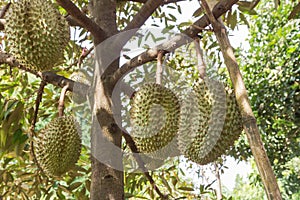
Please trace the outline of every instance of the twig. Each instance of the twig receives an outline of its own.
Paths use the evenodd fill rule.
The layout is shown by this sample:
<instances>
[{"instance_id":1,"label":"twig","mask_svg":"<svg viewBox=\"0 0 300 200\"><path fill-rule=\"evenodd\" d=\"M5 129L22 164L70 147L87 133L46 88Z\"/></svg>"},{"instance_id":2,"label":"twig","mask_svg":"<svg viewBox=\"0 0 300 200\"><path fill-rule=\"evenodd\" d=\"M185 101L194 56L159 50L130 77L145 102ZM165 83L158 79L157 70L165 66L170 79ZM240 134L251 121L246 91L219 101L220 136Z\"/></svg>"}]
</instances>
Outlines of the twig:
<instances>
[{"instance_id":1,"label":"twig","mask_svg":"<svg viewBox=\"0 0 300 200\"><path fill-rule=\"evenodd\" d=\"M156 83L158 84L162 84L162 80L163 66L162 67L163 59L162 61L164 53L165 52L161 51L158 54L157 58L157 62L156 77Z\"/></svg>"},{"instance_id":2,"label":"twig","mask_svg":"<svg viewBox=\"0 0 300 200\"><path fill-rule=\"evenodd\" d=\"M34 145L33 138L35 135L35 125L37 121L37 118L40 104L42 100L43 90L44 92L44 87L45 87L47 83L43 80L42 80L39 87L35 104L34 116L33 119L31 123L30 130L30 140L31 138L30 147L30 151L34 161L36 164L39 170L43 172L43 171L38 162L34 151Z\"/></svg>"},{"instance_id":3,"label":"twig","mask_svg":"<svg viewBox=\"0 0 300 200\"><path fill-rule=\"evenodd\" d=\"M0 19L3 18L4 18L5 14L9 8L11 4L11 2L3 6L0 12Z\"/></svg>"},{"instance_id":4,"label":"twig","mask_svg":"<svg viewBox=\"0 0 300 200\"><path fill-rule=\"evenodd\" d=\"M72 1L68 0L57 0L57 3L65 9L80 25L90 31L92 35L93 35L95 40L95 44L98 44L108 37L106 35L106 34L103 29L102 29L91 19L84 14Z\"/></svg>"},{"instance_id":5,"label":"twig","mask_svg":"<svg viewBox=\"0 0 300 200\"><path fill-rule=\"evenodd\" d=\"M68 91L69 87L69 85L67 85L63 87L61 91L61 93L58 105L58 113L59 117L62 117L64 114L64 103L66 92Z\"/></svg>"},{"instance_id":6,"label":"twig","mask_svg":"<svg viewBox=\"0 0 300 200\"><path fill-rule=\"evenodd\" d=\"M67 70L68 70L72 67L76 65L80 66L85 58L94 50L94 46L92 47L88 50L86 51L83 49L82 53L78 59L74 62L69 65L66 69Z\"/></svg>"},{"instance_id":7,"label":"twig","mask_svg":"<svg viewBox=\"0 0 300 200\"><path fill-rule=\"evenodd\" d=\"M37 121L37 118L40 104L42 100L43 91L45 86L46 86L47 83L43 80L42 80L40 84L40 86L38 90L37 97L35 103L35 107L33 121L32 119L30 130L33 135L30 135L33 137L35 133L34 134L35 125Z\"/></svg>"},{"instance_id":8,"label":"twig","mask_svg":"<svg viewBox=\"0 0 300 200\"><path fill-rule=\"evenodd\" d=\"M214 29L215 34L220 46L224 59L227 68L232 82L233 83L236 99L242 115L243 121L243 126L245 131L257 166L262 179L262 181L265 187L266 194L269 200L274 200L272 199L280 200L282 199L279 188L277 183L276 178L266 152L257 126L255 117L251 108L246 88L234 54L233 49L230 43L226 30L225 26L219 21L213 15L208 6L206 0L202 0L202 4L211 22Z\"/></svg>"},{"instance_id":9,"label":"twig","mask_svg":"<svg viewBox=\"0 0 300 200\"><path fill-rule=\"evenodd\" d=\"M127 26L126 25L125 31L128 30L140 28L145 22L155 11L164 1L165 0L147 0L143 6L141 8L137 14L137 16L136 14ZM131 36L130 37L131 39Z\"/></svg>"},{"instance_id":10,"label":"twig","mask_svg":"<svg viewBox=\"0 0 300 200\"><path fill-rule=\"evenodd\" d=\"M149 181L151 185L156 192L160 197L162 199L166 199L167 197L167 195L164 195L159 189L155 183L154 179L152 177L145 166L145 164L141 157L139 156L139 152L134 141L131 136L127 133L123 131L122 134L126 142L126 143L129 147L133 153L133 155L139 166L139 167L143 172L145 176Z\"/></svg>"}]
</instances>

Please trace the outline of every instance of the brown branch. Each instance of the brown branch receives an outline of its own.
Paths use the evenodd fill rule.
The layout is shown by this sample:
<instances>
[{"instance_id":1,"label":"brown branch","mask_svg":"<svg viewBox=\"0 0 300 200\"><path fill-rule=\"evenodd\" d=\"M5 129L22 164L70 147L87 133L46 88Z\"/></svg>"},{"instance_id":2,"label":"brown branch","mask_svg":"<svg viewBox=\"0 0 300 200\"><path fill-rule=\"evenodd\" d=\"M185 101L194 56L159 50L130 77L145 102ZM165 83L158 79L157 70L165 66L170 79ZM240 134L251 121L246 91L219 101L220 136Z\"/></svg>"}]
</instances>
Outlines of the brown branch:
<instances>
[{"instance_id":1,"label":"brown branch","mask_svg":"<svg viewBox=\"0 0 300 200\"><path fill-rule=\"evenodd\" d=\"M148 0L141 8L139 11L130 22L126 27L124 31L138 28L140 28L145 22L153 13L163 2L165 0Z\"/></svg>"},{"instance_id":2,"label":"brown branch","mask_svg":"<svg viewBox=\"0 0 300 200\"><path fill-rule=\"evenodd\" d=\"M44 88L46 85L46 83L43 79L40 84L40 86L38 90L37 96L35 104L35 107L33 119L31 123L30 130L30 136L31 140L30 145L30 151L34 161L36 164L39 170L43 171L38 162L34 151L34 145L33 138L36 134L35 133L35 125L37 121L38 113L40 104L42 100L43 90L44 92Z\"/></svg>"},{"instance_id":3,"label":"brown branch","mask_svg":"<svg viewBox=\"0 0 300 200\"><path fill-rule=\"evenodd\" d=\"M215 34L219 44L224 58L226 66L229 72L230 77L233 84L236 98L242 115L243 121L243 126L245 131L257 166L262 179L262 181L265 187L266 194L269 200L280 200L282 199L279 188L277 183L276 178L266 152L260 136L255 117L252 111L248 97L247 91L244 83L242 77L240 70L234 55L233 49L230 43L226 30L225 26L213 16L205 0L202 0L202 4L211 22L214 29Z\"/></svg>"},{"instance_id":4,"label":"brown branch","mask_svg":"<svg viewBox=\"0 0 300 200\"><path fill-rule=\"evenodd\" d=\"M192 25L183 32L183 34L174 36L171 40L157 46L157 47L147 50L139 55L133 58L121 66L114 74L112 78L112 82L115 83L125 75L137 67L148 62L154 61L157 57L159 51L162 50L166 53L174 51L177 48L192 41L191 38L195 38L200 31L198 27L204 28L210 24L208 17L204 15ZM213 13L216 18L218 18L222 15L234 5L238 0L222 0L213 8Z\"/></svg>"},{"instance_id":5,"label":"brown branch","mask_svg":"<svg viewBox=\"0 0 300 200\"><path fill-rule=\"evenodd\" d=\"M3 30L4 30L5 26L5 19L0 19L0 31Z\"/></svg>"},{"instance_id":6,"label":"brown branch","mask_svg":"<svg viewBox=\"0 0 300 200\"><path fill-rule=\"evenodd\" d=\"M129 147L133 153L133 155L139 166L139 167L143 172L145 176L149 181L151 185L156 192L160 197L162 199L167 199L167 196L162 193L156 185L154 180L150 174L145 166L145 164L141 157L139 155L140 152L139 152L133 139L128 133L123 131L122 134L126 142L126 143Z\"/></svg>"},{"instance_id":7,"label":"brown branch","mask_svg":"<svg viewBox=\"0 0 300 200\"><path fill-rule=\"evenodd\" d=\"M102 29L91 19L84 14L72 1L68 0L57 0L57 3L67 11L80 25L90 31L93 36L94 36L95 44L98 44L108 37L106 35L106 34L103 29Z\"/></svg>"},{"instance_id":8,"label":"brown branch","mask_svg":"<svg viewBox=\"0 0 300 200\"><path fill-rule=\"evenodd\" d=\"M11 4L11 2L3 6L0 12L0 19L3 18L4 18L5 14L9 8Z\"/></svg>"},{"instance_id":9,"label":"brown branch","mask_svg":"<svg viewBox=\"0 0 300 200\"><path fill-rule=\"evenodd\" d=\"M163 5L173 3L177 3L183 1L187 1L185 0L163 0L162 6ZM150 0L120 0L123 1L128 1L140 3L146 3Z\"/></svg>"},{"instance_id":10,"label":"brown branch","mask_svg":"<svg viewBox=\"0 0 300 200\"><path fill-rule=\"evenodd\" d=\"M79 58L74 62L69 65L65 70L68 70L72 67L76 65L80 66L84 59L94 50L94 46L89 49L90 50L84 51L83 49L83 51Z\"/></svg>"},{"instance_id":11,"label":"brown branch","mask_svg":"<svg viewBox=\"0 0 300 200\"><path fill-rule=\"evenodd\" d=\"M0 65L2 64L6 64L12 67L16 67L25 71L32 73L46 82L54 85L58 87L62 88L67 85L69 85L69 91L73 92L75 84L76 84L76 88L75 92L79 94L81 96L86 97L87 94L89 90L89 86L69 79L62 76L58 75L53 72L37 72L28 68L27 68L19 63L16 58L15 58L10 54L0 51Z\"/></svg>"},{"instance_id":12,"label":"brown branch","mask_svg":"<svg viewBox=\"0 0 300 200\"><path fill-rule=\"evenodd\" d=\"M293 9L289 15L288 18L288 20L293 19L295 19L298 14L299 16L300 10L300 1Z\"/></svg>"},{"instance_id":13,"label":"brown branch","mask_svg":"<svg viewBox=\"0 0 300 200\"><path fill-rule=\"evenodd\" d=\"M30 130L32 134L31 136L33 137L35 135L34 131L35 129L35 125L37 121L37 118L40 104L42 100L43 91L45 86L46 86L47 83L43 80L42 80L40 84L40 86L38 90L37 97L35 103L35 107L33 119L31 123Z\"/></svg>"},{"instance_id":14,"label":"brown branch","mask_svg":"<svg viewBox=\"0 0 300 200\"><path fill-rule=\"evenodd\" d=\"M251 3L250 10L254 9L258 4L260 1L261 0L253 0Z\"/></svg>"}]
</instances>

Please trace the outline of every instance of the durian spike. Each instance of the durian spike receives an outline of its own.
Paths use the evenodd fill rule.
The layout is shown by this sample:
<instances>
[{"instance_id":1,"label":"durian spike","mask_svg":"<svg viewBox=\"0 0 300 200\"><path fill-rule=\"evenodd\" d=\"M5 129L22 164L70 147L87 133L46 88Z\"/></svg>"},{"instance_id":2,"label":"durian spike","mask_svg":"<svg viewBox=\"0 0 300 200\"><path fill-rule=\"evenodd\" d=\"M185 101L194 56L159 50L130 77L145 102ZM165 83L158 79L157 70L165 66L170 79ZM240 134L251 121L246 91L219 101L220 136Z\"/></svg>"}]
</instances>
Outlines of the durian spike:
<instances>
[{"instance_id":1,"label":"durian spike","mask_svg":"<svg viewBox=\"0 0 300 200\"><path fill-rule=\"evenodd\" d=\"M69 87L68 83L67 85L63 87L61 93L58 105L58 111L59 117L62 117L64 114L64 102L66 94L69 88Z\"/></svg>"}]
</instances>

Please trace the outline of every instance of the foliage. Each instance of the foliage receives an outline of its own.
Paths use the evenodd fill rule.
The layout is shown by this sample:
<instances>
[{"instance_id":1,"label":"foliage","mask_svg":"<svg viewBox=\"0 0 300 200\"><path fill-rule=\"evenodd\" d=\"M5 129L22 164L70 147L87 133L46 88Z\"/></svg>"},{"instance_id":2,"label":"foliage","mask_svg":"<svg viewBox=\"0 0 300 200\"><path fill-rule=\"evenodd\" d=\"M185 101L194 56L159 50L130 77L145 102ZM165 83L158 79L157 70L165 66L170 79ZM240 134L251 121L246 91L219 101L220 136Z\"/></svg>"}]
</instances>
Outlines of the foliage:
<instances>
[{"instance_id":1,"label":"foliage","mask_svg":"<svg viewBox=\"0 0 300 200\"><path fill-rule=\"evenodd\" d=\"M240 24L250 25L251 39L250 40L251 48L244 58L240 58L254 111L255 111L269 155L287 195L293 194L296 200L300 195L295 193L299 184L299 135L299 67L299 34L297 29L299 22L286 20L291 8L289 4L283 3L278 9L269 13L269 7L264 8L263 3L255 12L248 9L247 5L239 5L226 14L224 18L225 25L233 30ZM36 95L40 82L34 75L1 64L0 69L0 197L10 197L16 199L88 199L91 173L88 145L84 148L76 169L59 178L48 178L38 170L31 157L29 151L30 138L28 133L32 121ZM190 179L186 179L184 171L178 166L178 160L170 159L159 170L151 173L158 187L172 198L199 199L216 199L215 191L208 185L195 186ZM183 81L190 85L198 77L195 59L186 57L194 54L192 45L190 48L177 50L168 61L163 82L171 88L175 88ZM84 47L91 47L91 36L87 31L81 28L72 28L72 38L65 53L65 63L56 69L58 74L68 77L74 72L81 70L87 71L92 75L91 58L80 65L71 65L78 60ZM157 195L143 174L128 169L125 175L125 191L127 199L158 199ZM150 19L151 27L164 27L164 30L182 30L192 22L176 23L178 16L182 15L180 4L170 4L159 8ZM208 73L222 80L226 80L219 49L212 32L203 32L202 45L207 52L206 57L208 61ZM43 100L40 107L36 132L57 116L57 102L59 98L60 89L52 85L47 85L44 91ZM141 8L142 4L128 1L118 1L117 19L119 29L124 28ZM155 65L151 63L137 69L124 79L132 86L136 86L141 80L152 81L155 74ZM250 192L251 197L262 197L262 189L255 193L256 186L252 185L247 187L248 182L237 179L237 185L234 194L237 199L243 197L241 191ZM66 102L66 113L74 113L81 119L89 119L87 104L74 105L70 97ZM250 156L249 148L243 137L236 148L235 157L244 159ZM84 137L84 144L88 144L90 128L88 123L83 123ZM72 1L89 15L87 10L88 0L83 0ZM123 95L124 108L128 111L129 98ZM253 173L251 183L257 180L258 174ZM156 38L149 34L149 38L155 39L159 42L161 38ZM1 40L1 46L5 49L5 40ZM201 16L201 12L195 12L194 17ZM66 14L65 9L59 8L62 14ZM124 152L129 151L124 142ZM5 1L0 1L0 6L4 6ZM130 126L124 122L125 127ZM251 20L256 23L250 24Z\"/></svg>"}]
</instances>

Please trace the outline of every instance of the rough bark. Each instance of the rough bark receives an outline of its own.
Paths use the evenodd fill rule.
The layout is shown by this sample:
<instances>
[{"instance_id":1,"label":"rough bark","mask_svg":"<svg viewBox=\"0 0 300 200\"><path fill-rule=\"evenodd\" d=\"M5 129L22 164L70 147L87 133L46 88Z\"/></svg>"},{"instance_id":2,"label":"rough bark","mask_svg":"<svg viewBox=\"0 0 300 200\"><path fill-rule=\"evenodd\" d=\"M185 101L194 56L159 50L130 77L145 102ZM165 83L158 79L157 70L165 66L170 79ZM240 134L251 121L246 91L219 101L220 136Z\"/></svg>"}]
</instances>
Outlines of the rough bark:
<instances>
[{"instance_id":1,"label":"rough bark","mask_svg":"<svg viewBox=\"0 0 300 200\"><path fill-rule=\"evenodd\" d=\"M222 52L226 66L229 72L229 74L235 90L235 95L242 115L243 121L243 126L247 136L255 161L263 182L267 196L269 200L280 200L282 199L275 175L269 160L265 149L261 139L259 131L257 126L255 117L252 111L246 88L242 78L242 75L239 69L239 67L234 55L233 49L230 43L226 30L225 26L216 19L211 12L205 0L202 0L203 6L212 24L214 31Z\"/></svg>"},{"instance_id":2,"label":"rough bark","mask_svg":"<svg viewBox=\"0 0 300 200\"><path fill-rule=\"evenodd\" d=\"M124 199L122 161L121 143L122 137L122 133L114 119L112 108L116 102L112 102L112 89L106 76L102 76L104 71L103 67L101 63L104 58L98 51L100 51L96 46L95 50L95 54L102 57L96 57L96 66L94 75L93 90L93 116L91 141L92 153L91 157L92 165L92 178L90 191L92 200L100 200L113 199L118 200ZM103 30L108 37L117 33L116 16L116 0L90 0L90 6L91 12L97 25ZM115 61L108 67L109 71L115 71L118 67L119 62ZM115 151L113 152L106 148L110 144L116 145ZM97 44L99 40L94 42Z\"/></svg>"}]
</instances>

